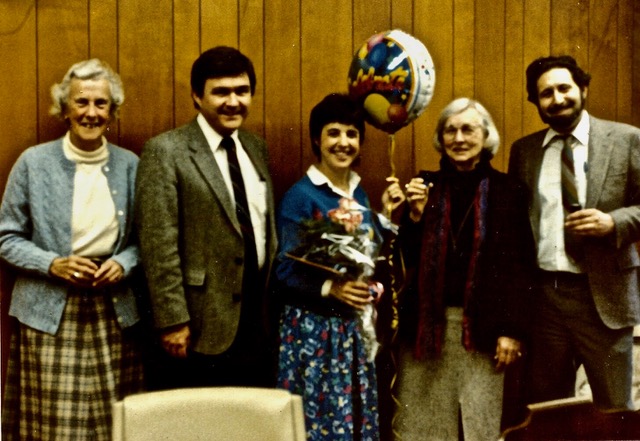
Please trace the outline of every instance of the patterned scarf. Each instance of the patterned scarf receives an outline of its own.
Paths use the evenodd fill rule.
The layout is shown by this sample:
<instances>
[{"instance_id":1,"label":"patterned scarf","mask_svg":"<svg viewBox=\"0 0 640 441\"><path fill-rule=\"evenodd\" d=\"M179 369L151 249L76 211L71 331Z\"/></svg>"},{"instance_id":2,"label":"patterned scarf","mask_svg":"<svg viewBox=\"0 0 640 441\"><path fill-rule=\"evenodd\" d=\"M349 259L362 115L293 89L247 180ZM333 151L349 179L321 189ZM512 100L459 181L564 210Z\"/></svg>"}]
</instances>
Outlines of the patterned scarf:
<instances>
[{"instance_id":1,"label":"patterned scarf","mask_svg":"<svg viewBox=\"0 0 640 441\"><path fill-rule=\"evenodd\" d=\"M419 301L417 334L414 354L417 359L423 359L427 353L441 354L446 324L444 297L445 265L447 256L451 226L451 195L450 182L440 174L439 180L430 192L423 225L421 253L418 275L418 297ZM464 291L464 310L462 336L462 343L467 351L474 351L471 335L471 319L467 313L467 307L476 279L476 269L480 254L481 247L486 235L487 203L489 183L486 171L482 176L473 201L473 242ZM490 166L486 163L477 165L488 170Z\"/></svg>"}]
</instances>

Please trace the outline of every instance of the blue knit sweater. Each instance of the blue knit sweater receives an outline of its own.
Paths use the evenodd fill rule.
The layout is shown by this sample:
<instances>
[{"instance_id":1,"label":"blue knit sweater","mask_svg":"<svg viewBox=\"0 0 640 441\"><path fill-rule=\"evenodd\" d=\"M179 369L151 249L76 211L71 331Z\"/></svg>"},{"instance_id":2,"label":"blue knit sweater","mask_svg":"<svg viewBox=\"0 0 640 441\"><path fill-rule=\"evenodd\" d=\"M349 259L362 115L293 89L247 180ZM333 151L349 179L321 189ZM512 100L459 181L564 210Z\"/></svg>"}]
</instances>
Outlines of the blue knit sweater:
<instances>
[{"instance_id":1,"label":"blue knit sweater","mask_svg":"<svg viewBox=\"0 0 640 441\"><path fill-rule=\"evenodd\" d=\"M26 149L18 159L10 174L0 210L0 258L18 269L16 281L12 293L9 314L24 324L40 331L55 334L59 326L66 302L68 286L64 282L54 278L48 272L54 258L71 254L71 225L75 164L64 156L61 139ZM134 186L138 159L136 155L122 148L108 144L109 160L103 168L115 206L119 227L119 235L112 258L123 267L126 279L139 262L138 249L133 240L132 225ZM123 328L133 325L139 320L134 294L126 282L115 285L109 290L119 324Z\"/></svg>"},{"instance_id":2,"label":"blue knit sweater","mask_svg":"<svg viewBox=\"0 0 640 441\"><path fill-rule=\"evenodd\" d=\"M326 219L327 212L339 207L339 200L343 197L332 190L327 184L315 185L307 174L287 191L282 200L277 215L277 224L280 249L278 263L276 269L277 278L283 291L285 303L325 310L345 309L332 298L321 298L322 285L332 275L326 271L316 269L288 258L285 254L297 248L300 242L299 235L300 223L305 220L313 219L315 214L322 213ZM370 208L369 199L362 187L358 185L354 191L353 198L361 205ZM363 213L363 225L370 225L375 231L379 232L375 216L370 209Z\"/></svg>"}]
</instances>

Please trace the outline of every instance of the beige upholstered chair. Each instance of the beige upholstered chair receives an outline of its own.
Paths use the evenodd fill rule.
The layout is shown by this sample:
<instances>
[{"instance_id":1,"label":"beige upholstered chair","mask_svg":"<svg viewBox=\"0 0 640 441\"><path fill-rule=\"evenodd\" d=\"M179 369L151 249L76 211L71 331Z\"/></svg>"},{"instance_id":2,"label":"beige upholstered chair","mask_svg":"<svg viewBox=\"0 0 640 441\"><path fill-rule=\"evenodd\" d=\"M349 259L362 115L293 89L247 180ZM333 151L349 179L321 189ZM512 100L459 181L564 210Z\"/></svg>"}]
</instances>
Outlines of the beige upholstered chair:
<instances>
[{"instance_id":1,"label":"beige upholstered chair","mask_svg":"<svg viewBox=\"0 0 640 441\"><path fill-rule=\"evenodd\" d=\"M243 441L305 441L304 417L301 397L279 389L225 387L181 389L143 393L129 396L113 405L113 441L202 441L206 440Z\"/></svg>"}]
</instances>

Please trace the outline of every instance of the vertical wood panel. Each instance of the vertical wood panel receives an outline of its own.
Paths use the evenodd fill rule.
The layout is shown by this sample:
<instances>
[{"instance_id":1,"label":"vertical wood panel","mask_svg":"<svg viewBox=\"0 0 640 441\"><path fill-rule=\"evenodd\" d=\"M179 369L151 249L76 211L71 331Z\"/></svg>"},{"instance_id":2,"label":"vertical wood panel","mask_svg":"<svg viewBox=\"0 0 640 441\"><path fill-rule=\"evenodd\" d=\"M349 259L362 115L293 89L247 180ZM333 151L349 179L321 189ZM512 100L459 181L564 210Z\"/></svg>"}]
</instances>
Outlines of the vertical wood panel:
<instances>
[{"instance_id":1,"label":"vertical wood panel","mask_svg":"<svg viewBox=\"0 0 640 441\"><path fill-rule=\"evenodd\" d=\"M409 167L420 168L425 164L436 165L437 157L431 150L431 131L440 108L455 96L473 93L485 102L499 96L490 92L498 77L504 85L502 112L497 100L490 110L496 115L504 113L503 136L506 145L521 135L542 127L534 107L524 97L524 67L535 58L550 53L570 52L595 75L589 99L595 114L637 123L639 118L638 52L638 2L627 0L601 2L593 0L536 0L492 2L473 0L379 0L374 3L356 0L351 4L337 1L321 4L307 0L296 4L306 12L302 15L291 3L275 3L258 0L224 0L212 2L198 0L162 1L152 7L129 1L48 0L35 5L26 41L2 34L7 58L28 66L28 74L10 68L2 77L4 84L29 83L36 106L22 99L21 121L32 128L19 133L39 131L37 141L57 137L66 129L48 116L50 85L58 80L72 62L97 55L125 73L126 103L123 110L122 144L131 144L135 150L146 137L189 120L194 114L190 97L189 68L200 51L220 43L238 46L252 57L264 87L259 89L249 127L267 135L276 117L270 118L266 109L278 109L292 97L281 98L275 91L266 98L266 76L280 89L275 77L287 77L288 89L299 96L292 104L302 108L289 113L282 125L290 135L291 130L304 132L310 106L328 91L343 89L343 79L354 50L362 40L380 29L399 27L423 41L435 58L438 80L434 101L416 122L396 135L416 151ZM11 22L12 10L25 12L30 6L16 0L2 2L3 23L20 23L21 16ZM384 135L372 129L369 147L379 164L382 156L378 150ZM295 167L302 170L312 158L304 147L306 158ZM270 50L267 41L277 42L277 49ZM329 40L317 38L331 32ZM302 46L287 46L296 44L301 34ZM37 51L37 61L27 54ZM492 63L482 61L491 53ZM303 133L298 142L308 143ZM499 42L505 40L502 56ZM148 40L149 34L161 40ZM9 151L11 161L17 152ZM276 70L271 75L266 65ZM9 125L7 134L17 125ZM351 22L351 7L355 13Z\"/></svg>"},{"instance_id":2,"label":"vertical wood panel","mask_svg":"<svg viewBox=\"0 0 640 441\"><path fill-rule=\"evenodd\" d=\"M617 39L618 35L617 26L618 11L615 2L611 1L606 2L591 0L590 8L589 33L590 61L585 70L591 73L592 77L589 90L588 105L590 112L599 117L607 119L616 119L616 102L617 96L615 87L617 76Z\"/></svg>"},{"instance_id":3,"label":"vertical wood panel","mask_svg":"<svg viewBox=\"0 0 640 441\"><path fill-rule=\"evenodd\" d=\"M433 58L436 74L436 84L433 98L429 106L421 117L414 122L415 150L415 169L437 169L440 156L434 149L432 140L437 119L444 106L450 102L453 95L453 27L452 23L453 13L453 5L452 0L414 0L414 35L424 43Z\"/></svg>"},{"instance_id":4,"label":"vertical wood panel","mask_svg":"<svg viewBox=\"0 0 640 441\"><path fill-rule=\"evenodd\" d=\"M632 123L633 65L633 10L625 5L629 1L619 0L618 14L617 55L617 75L615 82L617 86L616 91L616 95L617 105L615 119L622 122L628 123Z\"/></svg>"},{"instance_id":5,"label":"vertical wood panel","mask_svg":"<svg viewBox=\"0 0 640 441\"><path fill-rule=\"evenodd\" d=\"M36 69L37 62L36 51L36 12L32 3L19 0L11 0L0 3L0 57L3 61L0 65L0 194L4 194L7 179L11 168L22 151L37 142L38 100ZM0 346L2 350L0 354L0 384L4 387L11 334L15 322L8 317L8 312L15 271L4 264L0 264ZM2 387L3 393L6 388Z\"/></svg>"},{"instance_id":6,"label":"vertical wood panel","mask_svg":"<svg viewBox=\"0 0 640 441\"><path fill-rule=\"evenodd\" d=\"M414 163L414 122L397 132L395 136L396 140L395 160L397 177L404 183L408 181L415 173L413 165ZM414 36L413 19L414 13L411 0L393 0L391 3L391 28L400 29Z\"/></svg>"},{"instance_id":7,"label":"vertical wood panel","mask_svg":"<svg viewBox=\"0 0 640 441\"><path fill-rule=\"evenodd\" d=\"M125 87L129 91L127 105L123 107L120 124L122 145L139 153L146 140L159 133L172 128L173 124L173 31L173 18L172 1L166 0L151 3L144 0L129 0L119 2L120 38L120 71ZM151 43L149 39L150 34L154 36Z\"/></svg>"},{"instance_id":8,"label":"vertical wood panel","mask_svg":"<svg viewBox=\"0 0 640 441\"><path fill-rule=\"evenodd\" d=\"M551 53L555 55L566 54L573 56L577 61L580 66L587 67L589 60L589 0L551 0L551 26L550 33Z\"/></svg>"},{"instance_id":9,"label":"vertical wood panel","mask_svg":"<svg viewBox=\"0 0 640 441\"><path fill-rule=\"evenodd\" d=\"M521 0L505 0L505 52L504 93L505 97L504 110L504 129L501 135L501 148L504 153L504 158L508 160L511 144L523 135L522 128L522 115L526 95L524 89L525 79L523 67L525 62L523 58L524 14L524 8Z\"/></svg>"},{"instance_id":10,"label":"vertical wood panel","mask_svg":"<svg viewBox=\"0 0 640 441\"><path fill-rule=\"evenodd\" d=\"M301 0L302 38L302 117L304 121L308 121L310 110L327 94L333 92L346 92L346 79L352 55L352 3L339 0L326 0L322 2L317 2L313 0ZM308 139L309 135L308 128L305 123L303 131L303 138L307 147L303 150L303 162L307 165L315 162L316 158L312 153Z\"/></svg>"},{"instance_id":11,"label":"vertical wood panel","mask_svg":"<svg viewBox=\"0 0 640 441\"><path fill-rule=\"evenodd\" d=\"M475 53L475 42L476 26L481 29L483 25L476 17L474 5L475 0L454 0L453 7L453 44L452 53L456 55L453 58L453 90L452 99L463 97L475 98L475 70L478 63L482 66L490 64L487 60L476 60Z\"/></svg>"},{"instance_id":12,"label":"vertical wood panel","mask_svg":"<svg viewBox=\"0 0 640 441\"><path fill-rule=\"evenodd\" d=\"M201 0L201 26L200 30L201 34L201 52L218 45L224 45L234 47L238 47L238 36L239 32L238 13L238 0Z\"/></svg>"},{"instance_id":13,"label":"vertical wood panel","mask_svg":"<svg viewBox=\"0 0 640 441\"><path fill-rule=\"evenodd\" d=\"M194 118L197 112L194 107L191 96L190 75L192 65L201 53L200 42L200 0L181 0L174 2L174 24L173 41L174 47L173 54L173 72L174 76L173 85L174 119L174 126L181 126Z\"/></svg>"},{"instance_id":14,"label":"vertical wood panel","mask_svg":"<svg viewBox=\"0 0 640 441\"><path fill-rule=\"evenodd\" d=\"M67 130L65 124L47 114L51 104L50 88L53 84L60 82L68 69L72 64L85 59L89 56L88 11L87 0L50 0L37 4L37 44L38 72L39 128L39 141L45 141L59 137Z\"/></svg>"},{"instance_id":15,"label":"vertical wood panel","mask_svg":"<svg viewBox=\"0 0 640 441\"><path fill-rule=\"evenodd\" d=\"M397 28L409 33L413 34L413 19L414 15L413 4L413 0L394 0L390 2L390 8L392 27Z\"/></svg>"},{"instance_id":16,"label":"vertical wood panel","mask_svg":"<svg viewBox=\"0 0 640 441\"><path fill-rule=\"evenodd\" d=\"M303 175L303 149L308 149L308 142L302 137L303 127L307 120L301 113L301 80L300 7L292 7L290 0L271 0L265 4L265 70L264 77L265 113L265 134L269 147L271 166L275 195L278 200L287 189Z\"/></svg>"},{"instance_id":17,"label":"vertical wood panel","mask_svg":"<svg viewBox=\"0 0 640 441\"><path fill-rule=\"evenodd\" d=\"M587 61L595 77L589 99L595 114L625 121L638 121L638 25L638 3L630 0L600 2L593 0L535 0L492 2L473 0L389 0L318 3L307 0L296 4L306 12L302 15L290 4L265 2L261 0L223 0L212 2L199 0L163 1L153 7L142 7L140 2L69 0L51 0L37 3L38 29L31 29L31 38L37 38L38 72L35 80L39 141L61 135L65 128L47 115L50 87L71 63L92 56L103 58L118 70L122 62L126 73L125 86L127 101L123 110L125 116L136 115L137 121L126 121L121 144L131 144L135 150L143 140L157 131L185 123L195 115L190 98L189 67L200 51L218 44L238 46L254 60L260 82L266 81L268 56L274 56L264 37L274 28L280 33L299 28L299 22L305 22L301 32L305 58L297 50L289 50L283 62L291 70L291 56L299 79L297 94L314 99L304 100L307 106L289 115L288 130L302 127L301 143L306 143L305 129L308 110L326 91L339 89L354 50L361 40L379 30L399 27L425 42L435 59L438 79L434 100L422 117L396 135L415 153L408 160L411 169L429 165L436 166L437 156L431 149L431 131L439 111L452 97L473 94L482 101L497 100L490 110L501 123L504 142L503 158L508 157L506 145L519 136L542 127L534 107L524 97L524 68L534 57L561 52L571 53L582 64ZM267 116L267 109L280 108L282 103L275 92L268 98L263 95L264 86L259 88L248 127L266 135L274 119ZM374 128L370 133L369 151L380 164L382 135ZM161 86L140 85L139 72L161 82ZM138 124L142 109L158 107L168 111L141 116L144 124ZM494 84L504 84L502 111L497 93L490 94ZM330 46L317 36L326 34L331 28L331 51L322 49ZM6 0L1 7L29 7L15 0ZM306 158L297 166L303 169L312 158L304 148ZM145 66L160 66L159 73L146 72ZM109 139L117 141L117 126L113 126ZM265 7L270 10L275 22L268 21ZM148 35L159 36L160 42L149 40ZM321 63L329 64L329 69L317 69ZM144 35L136 29L154 29ZM491 64L484 61L490 53Z\"/></svg>"},{"instance_id":18,"label":"vertical wood panel","mask_svg":"<svg viewBox=\"0 0 640 441\"><path fill-rule=\"evenodd\" d=\"M119 68L118 63L117 0L100 0L102 1L90 3L89 16L89 58L98 58L107 63L117 72ZM119 134L119 121L112 121L107 130L106 136L109 141L118 144L120 143ZM126 86L125 87L125 104L128 97Z\"/></svg>"},{"instance_id":19,"label":"vertical wood panel","mask_svg":"<svg viewBox=\"0 0 640 441\"><path fill-rule=\"evenodd\" d=\"M505 10L504 1L495 1L486 3L476 9L476 17L477 31L475 37L475 75L476 81L475 96L488 110L493 118L500 135L504 135L504 68L505 34L504 22L505 18ZM492 163L494 167L500 170L505 170L505 157L503 148L499 150Z\"/></svg>"},{"instance_id":20,"label":"vertical wood panel","mask_svg":"<svg viewBox=\"0 0 640 441\"><path fill-rule=\"evenodd\" d=\"M90 56L98 58L110 64L112 68L117 69L118 57L118 31L117 0L102 0L98 2L91 2L89 11L89 50Z\"/></svg>"},{"instance_id":21,"label":"vertical wood panel","mask_svg":"<svg viewBox=\"0 0 640 441\"><path fill-rule=\"evenodd\" d=\"M256 92L253 98L251 112L250 116L247 121L246 128L264 136L265 131L264 108L264 21L263 0L240 0L239 20L242 25L239 31L239 39L238 48L247 56L252 60L257 78L257 83Z\"/></svg>"},{"instance_id":22,"label":"vertical wood panel","mask_svg":"<svg viewBox=\"0 0 640 441\"><path fill-rule=\"evenodd\" d=\"M521 70L525 73L527 67L531 62L540 57L549 55L551 47L550 42L550 0L525 0L524 19L524 35L523 58L524 62ZM535 105L527 101L526 91L525 89L524 96L525 103L523 109L523 134L531 133L544 127L540 119ZM526 89L526 76L525 74L523 86Z\"/></svg>"},{"instance_id":23,"label":"vertical wood panel","mask_svg":"<svg viewBox=\"0 0 640 441\"><path fill-rule=\"evenodd\" d=\"M36 43L36 18L35 9L29 3L17 0L0 3L0 57L3 61L0 65L0 119L2 126L0 133L0 194L3 194L10 169L21 152L26 148L37 143L38 113L38 104Z\"/></svg>"},{"instance_id":24,"label":"vertical wood panel","mask_svg":"<svg viewBox=\"0 0 640 441\"><path fill-rule=\"evenodd\" d=\"M391 174L391 165L388 151L390 139L388 134L381 130L369 125L366 130L366 140L361 149L361 165L357 171L362 177L362 184L369 195L373 208L381 210L380 197L386 185L384 178ZM351 50L352 56L344 70L345 85L350 63L356 51L374 34L390 30L391 26L390 19L390 0L353 0L354 12L353 21L353 46Z\"/></svg>"}]
</instances>

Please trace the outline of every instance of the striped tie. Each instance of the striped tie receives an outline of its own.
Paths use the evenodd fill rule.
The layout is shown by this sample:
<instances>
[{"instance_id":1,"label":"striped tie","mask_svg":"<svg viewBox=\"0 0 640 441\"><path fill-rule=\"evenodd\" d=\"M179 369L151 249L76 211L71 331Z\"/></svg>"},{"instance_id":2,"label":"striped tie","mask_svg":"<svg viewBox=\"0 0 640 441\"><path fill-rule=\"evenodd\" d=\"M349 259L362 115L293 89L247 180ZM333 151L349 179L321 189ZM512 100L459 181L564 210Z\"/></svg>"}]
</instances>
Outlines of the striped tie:
<instances>
[{"instance_id":1,"label":"striped tie","mask_svg":"<svg viewBox=\"0 0 640 441\"><path fill-rule=\"evenodd\" d=\"M561 168L561 174L562 196L563 206L566 214L572 213L581 209L578 197L573 155L571 144L572 135L559 137L563 142L563 146L561 156L562 167Z\"/></svg>"},{"instance_id":2,"label":"striped tie","mask_svg":"<svg viewBox=\"0 0 640 441\"><path fill-rule=\"evenodd\" d=\"M575 172L572 144L572 135L558 136L563 142L563 146L561 154L561 177L562 199L565 217L569 214L579 210L582 208L579 201ZM567 255L577 262L581 260L583 255L582 246L580 238L573 234L569 234L565 229L564 239L565 251Z\"/></svg>"},{"instance_id":3,"label":"striped tie","mask_svg":"<svg viewBox=\"0 0 640 441\"><path fill-rule=\"evenodd\" d=\"M236 215L241 227L244 240L245 254L245 273L249 270L251 274L258 269L256 246L254 232L251 220L246 191L236 151L236 146L234 140L230 137L225 137L221 142L221 146L226 150L230 175L232 183L236 205Z\"/></svg>"}]
</instances>

